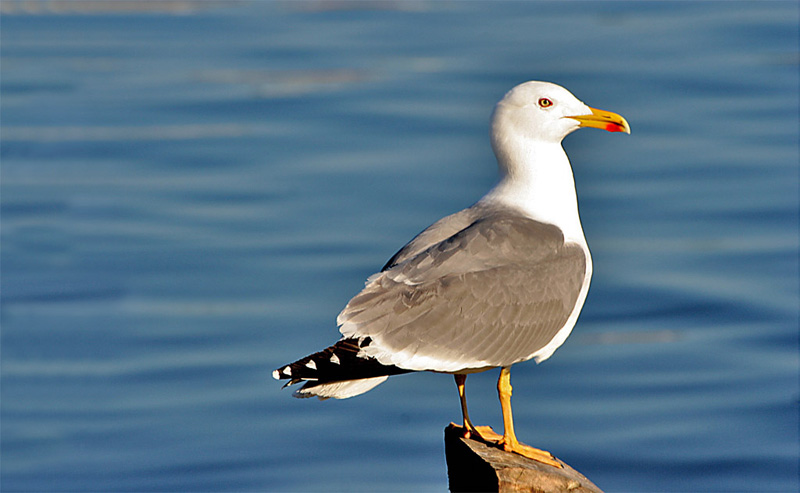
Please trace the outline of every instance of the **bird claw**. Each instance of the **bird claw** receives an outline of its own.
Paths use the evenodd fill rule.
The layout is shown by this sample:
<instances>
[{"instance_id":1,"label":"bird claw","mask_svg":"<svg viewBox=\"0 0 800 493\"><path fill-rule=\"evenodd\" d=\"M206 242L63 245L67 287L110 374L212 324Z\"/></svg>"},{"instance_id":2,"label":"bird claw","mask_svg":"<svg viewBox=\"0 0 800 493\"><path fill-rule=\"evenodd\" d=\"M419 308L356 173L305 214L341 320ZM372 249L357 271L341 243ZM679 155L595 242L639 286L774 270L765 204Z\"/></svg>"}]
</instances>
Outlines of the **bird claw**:
<instances>
[{"instance_id":1,"label":"bird claw","mask_svg":"<svg viewBox=\"0 0 800 493\"><path fill-rule=\"evenodd\" d=\"M563 465L550 452L532 447L519 442L508 442L503 438L497 445L505 451L517 454L532 460L558 468L563 468Z\"/></svg>"},{"instance_id":2,"label":"bird claw","mask_svg":"<svg viewBox=\"0 0 800 493\"><path fill-rule=\"evenodd\" d=\"M490 426L461 426L451 422L451 426L459 430L459 432L463 438L472 439L491 445L498 446L504 436L496 433Z\"/></svg>"},{"instance_id":3,"label":"bird claw","mask_svg":"<svg viewBox=\"0 0 800 493\"><path fill-rule=\"evenodd\" d=\"M502 441L503 437L502 435L498 434L489 426L476 426L474 432L477 436L479 440L489 444L498 445Z\"/></svg>"},{"instance_id":4,"label":"bird claw","mask_svg":"<svg viewBox=\"0 0 800 493\"><path fill-rule=\"evenodd\" d=\"M505 437L497 433L489 426L473 426L471 431L468 426L466 427L452 423L450 425L458 430L462 437L478 441L501 449L507 452L514 453L535 461L555 467L560 468L564 467L550 452L538 449L516 441L507 441Z\"/></svg>"}]
</instances>

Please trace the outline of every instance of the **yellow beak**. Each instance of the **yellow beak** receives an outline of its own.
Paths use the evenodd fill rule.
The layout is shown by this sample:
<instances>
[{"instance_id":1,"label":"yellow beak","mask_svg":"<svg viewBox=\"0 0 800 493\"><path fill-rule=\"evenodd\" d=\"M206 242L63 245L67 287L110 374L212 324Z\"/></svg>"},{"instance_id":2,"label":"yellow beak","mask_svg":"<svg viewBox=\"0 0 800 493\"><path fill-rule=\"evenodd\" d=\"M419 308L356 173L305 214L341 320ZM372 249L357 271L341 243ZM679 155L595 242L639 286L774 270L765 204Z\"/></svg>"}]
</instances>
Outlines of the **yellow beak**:
<instances>
[{"instance_id":1,"label":"yellow beak","mask_svg":"<svg viewBox=\"0 0 800 493\"><path fill-rule=\"evenodd\" d=\"M599 109L589 108L593 113L586 115L570 116L567 117L579 121L581 127L590 127L602 129L612 132L624 132L630 135L630 127L627 121L621 116L615 113Z\"/></svg>"}]
</instances>

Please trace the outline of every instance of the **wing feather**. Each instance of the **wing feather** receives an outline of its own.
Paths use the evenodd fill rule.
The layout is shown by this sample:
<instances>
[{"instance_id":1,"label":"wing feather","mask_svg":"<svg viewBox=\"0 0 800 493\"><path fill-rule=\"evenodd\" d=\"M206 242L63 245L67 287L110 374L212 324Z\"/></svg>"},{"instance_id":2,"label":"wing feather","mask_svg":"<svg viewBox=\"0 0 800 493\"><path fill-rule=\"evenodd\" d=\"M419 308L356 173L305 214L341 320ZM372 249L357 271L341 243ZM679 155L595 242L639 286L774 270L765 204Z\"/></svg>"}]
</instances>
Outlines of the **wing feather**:
<instances>
[{"instance_id":1,"label":"wing feather","mask_svg":"<svg viewBox=\"0 0 800 493\"><path fill-rule=\"evenodd\" d=\"M351 300L339 316L340 331L347 337L370 338L370 343L361 349L364 354L375 358L381 363L411 370L455 371L508 365L528 359L548 344L565 325L576 307L586 277L587 261L585 249L579 245L565 242L561 231L554 226L504 212L482 217L446 238L411 256L395 255L401 261L387 264L387 269L371 279L362 291Z\"/></svg>"}]
</instances>

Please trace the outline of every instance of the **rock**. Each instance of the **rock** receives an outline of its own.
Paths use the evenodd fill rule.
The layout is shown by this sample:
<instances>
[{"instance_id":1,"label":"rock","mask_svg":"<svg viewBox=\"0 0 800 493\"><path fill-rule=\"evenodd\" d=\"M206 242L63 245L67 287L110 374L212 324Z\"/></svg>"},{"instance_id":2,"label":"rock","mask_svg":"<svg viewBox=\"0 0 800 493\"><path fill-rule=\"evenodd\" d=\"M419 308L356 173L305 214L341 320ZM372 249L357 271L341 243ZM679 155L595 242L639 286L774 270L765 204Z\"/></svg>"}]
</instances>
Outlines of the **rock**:
<instances>
[{"instance_id":1,"label":"rock","mask_svg":"<svg viewBox=\"0 0 800 493\"><path fill-rule=\"evenodd\" d=\"M559 459L564 468L556 468L472 439L463 438L460 426L451 423L445 430L445 448L450 492L499 492L504 493L519 492L542 493L603 493L600 489L584 476Z\"/></svg>"}]
</instances>

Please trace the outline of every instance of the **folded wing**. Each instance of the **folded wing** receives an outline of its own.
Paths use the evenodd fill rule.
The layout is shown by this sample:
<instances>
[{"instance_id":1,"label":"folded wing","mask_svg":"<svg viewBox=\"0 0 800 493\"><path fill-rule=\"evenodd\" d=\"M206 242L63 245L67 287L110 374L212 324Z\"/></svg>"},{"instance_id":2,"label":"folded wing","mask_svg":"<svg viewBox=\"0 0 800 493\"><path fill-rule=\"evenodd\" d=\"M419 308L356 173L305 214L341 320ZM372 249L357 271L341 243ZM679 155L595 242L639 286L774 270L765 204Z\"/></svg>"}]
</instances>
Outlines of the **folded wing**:
<instances>
[{"instance_id":1,"label":"folded wing","mask_svg":"<svg viewBox=\"0 0 800 493\"><path fill-rule=\"evenodd\" d=\"M539 222L505 211L484 216L447 238L398 263L389 263L384 271L372 278L364 289L351 300L339 316L340 330L344 336L370 341L361 350L364 356L373 357L383 364L410 370L426 370L454 372L504 366L529 359L554 339L570 320L586 280L587 254L584 246L565 242L561 231L555 226Z\"/></svg>"}]
</instances>

